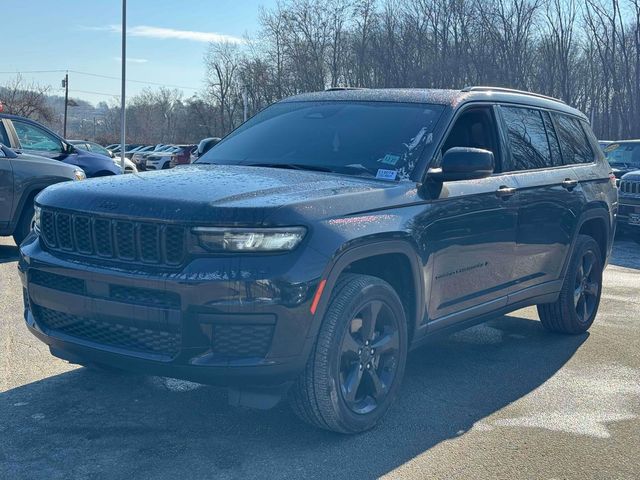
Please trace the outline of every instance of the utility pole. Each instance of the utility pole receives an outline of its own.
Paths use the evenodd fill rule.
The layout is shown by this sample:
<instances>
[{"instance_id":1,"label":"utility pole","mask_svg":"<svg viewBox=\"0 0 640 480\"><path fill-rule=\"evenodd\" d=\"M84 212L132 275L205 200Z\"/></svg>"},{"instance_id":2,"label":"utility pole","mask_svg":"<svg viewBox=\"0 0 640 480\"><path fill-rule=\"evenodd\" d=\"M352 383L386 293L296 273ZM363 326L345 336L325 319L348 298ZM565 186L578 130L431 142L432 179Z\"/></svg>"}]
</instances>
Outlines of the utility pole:
<instances>
[{"instance_id":1,"label":"utility pole","mask_svg":"<svg viewBox=\"0 0 640 480\"><path fill-rule=\"evenodd\" d=\"M62 85L65 89L65 99L64 110L63 131L63 138L65 138L66 140L67 134L67 121L68 99L68 73L66 73L64 78L62 82Z\"/></svg>"},{"instance_id":2,"label":"utility pole","mask_svg":"<svg viewBox=\"0 0 640 480\"><path fill-rule=\"evenodd\" d=\"M125 137L126 133L126 128L125 124L126 118L125 102L126 86L126 0L122 0L122 33L121 72L121 114L120 112L121 120L121 148L120 152L121 156L121 163L122 173L125 169L125 147L126 141Z\"/></svg>"},{"instance_id":3,"label":"utility pole","mask_svg":"<svg viewBox=\"0 0 640 480\"><path fill-rule=\"evenodd\" d=\"M248 95L246 87L243 87L242 93L243 109L243 122L247 122L248 112Z\"/></svg>"}]
</instances>

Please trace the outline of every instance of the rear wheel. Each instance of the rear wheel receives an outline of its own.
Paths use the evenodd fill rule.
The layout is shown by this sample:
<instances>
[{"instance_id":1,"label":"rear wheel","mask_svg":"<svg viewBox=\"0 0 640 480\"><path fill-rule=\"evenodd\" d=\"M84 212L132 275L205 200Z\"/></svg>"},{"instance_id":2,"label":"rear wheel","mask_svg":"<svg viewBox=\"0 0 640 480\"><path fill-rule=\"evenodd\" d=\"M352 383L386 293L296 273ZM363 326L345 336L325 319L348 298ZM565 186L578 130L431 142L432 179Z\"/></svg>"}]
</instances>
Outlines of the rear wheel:
<instances>
[{"instance_id":1,"label":"rear wheel","mask_svg":"<svg viewBox=\"0 0 640 480\"><path fill-rule=\"evenodd\" d=\"M543 326L550 331L571 334L579 334L587 331L594 321L598 309L602 286L602 262L599 245L591 236L579 235L574 250L558 300L554 303L538 305L538 313Z\"/></svg>"},{"instance_id":2,"label":"rear wheel","mask_svg":"<svg viewBox=\"0 0 640 480\"><path fill-rule=\"evenodd\" d=\"M342 433L355 433L371 429L388 410L396 396L405 368L407 349L407 333L405 316L402 304L393 288L381 279L369 276L348 274L343 276L336 285L321 327L316 343L305 370L291 390L291 403L294 410L301 419L317 427Z\"/></svg>"}]
</instances>

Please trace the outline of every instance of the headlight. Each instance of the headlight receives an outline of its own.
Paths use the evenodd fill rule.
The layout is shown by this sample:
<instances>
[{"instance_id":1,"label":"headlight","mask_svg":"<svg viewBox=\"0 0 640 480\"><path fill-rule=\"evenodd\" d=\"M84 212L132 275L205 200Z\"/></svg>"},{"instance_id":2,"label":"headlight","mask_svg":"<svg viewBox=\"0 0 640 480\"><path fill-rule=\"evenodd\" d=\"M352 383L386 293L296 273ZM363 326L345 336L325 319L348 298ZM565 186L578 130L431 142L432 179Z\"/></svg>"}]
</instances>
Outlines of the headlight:
<instances>
[{"instance_id":1,"label":"headlight","mask_svg":"<svg viewBox=\"0 0 640 480\"><path fill-rule=\"evenodd\" d=\"M86 179L86 175L84 171L81 169L75 169L74 172L74 180L79 181L77 180L82 180Z\"/></svg>"},{"instance_id":2,"label":"headlight","mask_svg":"<svg viewBox=\"0 0 640 480\"><path fill-rule=\"evenodd\" d=\"M36 233L40 234L41 213L41 209L39 206L35 205L34 206L33 229Z\"/></svg>"},{"instance_id":3,"label":"headlight","mask_svg":"<svg viewBox=\"0 0 640 480\"><path fill-rule=\"evenodd\" d=\"M199 245L206 250L212 252L280 252L293 250L302 240L306 232L305 228L301 227L250 229L241 229L210 227L200 227L192 229L198 239Z\"/></svg>"}]
</instances>

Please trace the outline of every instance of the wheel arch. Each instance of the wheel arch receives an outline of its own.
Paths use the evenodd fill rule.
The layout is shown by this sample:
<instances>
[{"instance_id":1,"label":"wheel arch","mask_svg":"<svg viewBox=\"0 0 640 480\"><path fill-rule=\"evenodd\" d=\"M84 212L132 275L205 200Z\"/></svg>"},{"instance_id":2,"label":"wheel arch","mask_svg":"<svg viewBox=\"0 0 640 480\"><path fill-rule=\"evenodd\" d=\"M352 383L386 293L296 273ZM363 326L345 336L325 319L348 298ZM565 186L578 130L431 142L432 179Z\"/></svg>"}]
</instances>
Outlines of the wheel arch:
<instances>
[{"instance_id":1,"label":"wheel arch","mask_svg":"<svg viewBox=\"0 0 640 480\"><path fill-rule=\"evenodd\" d=\"M378 239L359 244L346 249L340 253L325 271L321 278L326 282L315 312L312 335L316 336L325 313L334 288L339 277L344 273L356 273L374 276L386 281L394 288L405 308L409 342L410 342L424 315L425 302L424 297L424 278L420 258L416 250L408 240L395 239L383 240Z\"/></svg>"},{"instance_id":2,"label":"wheel arch","mask_svg":"<svg viewBox=\"0 0 640 480\"><path fill-rule=\"evenodd\" d=\"M563 278L566 273L570 260L573 255L578 237L582 234L591 236L598 243L602 257L603 267L606 265L613 241L613 226L610 219L610 213L607 205L598 201L588 205L581 215L576 227L573 237L571 245L570 253L565 260L563 271Z\"/></svg>"},{"instance_id":3,"label":"wheel arch","mask_svg":"<svg viewBox=\"0 0 640 480\"><path fill-rule=\"evenodd\" d=\"M21 195L17 205L13 213L13 217L11 221L9 230L13 233L21 218L25 207L29 202L33 202L38 193L51 184L32 184L27 188L23 191Z\"/></svg>"}]
</instances>

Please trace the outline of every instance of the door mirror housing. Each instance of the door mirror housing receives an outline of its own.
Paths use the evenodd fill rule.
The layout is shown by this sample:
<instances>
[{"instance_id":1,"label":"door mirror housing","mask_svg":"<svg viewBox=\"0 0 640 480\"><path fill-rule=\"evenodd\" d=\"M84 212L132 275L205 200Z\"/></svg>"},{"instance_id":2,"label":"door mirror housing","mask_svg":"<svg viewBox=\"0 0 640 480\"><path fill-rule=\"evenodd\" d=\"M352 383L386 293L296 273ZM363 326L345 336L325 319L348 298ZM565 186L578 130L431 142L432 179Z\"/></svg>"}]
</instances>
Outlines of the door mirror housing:
<instances>
[{"instance_id":1,"label":"door mirror housing","mask_svg":"<svg viewBox=\"0 0 640 480\"><path fill-rule=\"evenodd\" d=\"M14 151L2 144L0 144L0 157L13 158L17 158L17 154Z\"/></svg>"},{"instance_id":2,"label":"door mirror housing","mask_svg":"<svg viewBox=\"0 0 640 480\"><path fill-rule=\"evenodd\" d=\"M492 152L484 149L465 147L453 147L446 151L442 159L441 168L429 170L428 174L431 179L441 182L478 179L489 177L494 171L495 167L495 160Z\"/></svg>"}]
</instances>

